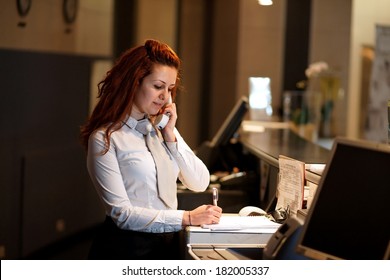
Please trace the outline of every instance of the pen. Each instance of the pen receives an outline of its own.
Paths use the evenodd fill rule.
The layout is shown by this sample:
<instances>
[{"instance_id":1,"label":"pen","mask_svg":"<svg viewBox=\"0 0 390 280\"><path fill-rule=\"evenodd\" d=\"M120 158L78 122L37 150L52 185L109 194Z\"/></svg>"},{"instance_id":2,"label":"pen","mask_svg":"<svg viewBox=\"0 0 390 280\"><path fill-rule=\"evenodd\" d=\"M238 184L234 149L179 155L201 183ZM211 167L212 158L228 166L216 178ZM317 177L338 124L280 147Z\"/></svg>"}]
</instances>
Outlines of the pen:
<instances>
[{"instance_id":1,"label":"pen","mask_svg":"<svg viewBox=\"0 0 390 280\"><path fill-rule=\"evenodd\" d=\"M214 187L213 188L213 205L216 206L217 206L218 196L218 189Z\"/></svg>"}]
</instances>

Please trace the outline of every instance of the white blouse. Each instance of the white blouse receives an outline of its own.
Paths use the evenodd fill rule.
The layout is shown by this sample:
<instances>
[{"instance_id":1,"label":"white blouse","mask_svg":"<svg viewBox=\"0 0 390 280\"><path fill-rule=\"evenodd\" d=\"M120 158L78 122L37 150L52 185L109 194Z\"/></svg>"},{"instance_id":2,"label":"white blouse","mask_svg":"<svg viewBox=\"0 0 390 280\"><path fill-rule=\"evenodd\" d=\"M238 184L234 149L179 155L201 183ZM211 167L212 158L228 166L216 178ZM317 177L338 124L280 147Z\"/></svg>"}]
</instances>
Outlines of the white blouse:
<instances>
[{"instance_id":1,"label":"white blouse","mask_svg":"<svg viewBox=\"0 0 390 280\"><path fill-rule=\"evenodd\" d=\"M110 148L106 154L102 155L105 146L103 129L98 130L90 136L89 141L87 159L87 167L94 185L102 201L107 215L111 217L119 228L129 230L160 233L178 231L182 229L182 219L184 210L169 209L158 196L156 170L153 158L146 145L144 136L135 130L136 120L130 117L125 126L111 134ZM173 164L179 179L188 189L199 192L205 190L209 186L210 175L206 166L193 152L175 128L174 132L176 136L177 142L165 142L171 154L171 161L166 164Z\"/></svg>"}]
</instances>

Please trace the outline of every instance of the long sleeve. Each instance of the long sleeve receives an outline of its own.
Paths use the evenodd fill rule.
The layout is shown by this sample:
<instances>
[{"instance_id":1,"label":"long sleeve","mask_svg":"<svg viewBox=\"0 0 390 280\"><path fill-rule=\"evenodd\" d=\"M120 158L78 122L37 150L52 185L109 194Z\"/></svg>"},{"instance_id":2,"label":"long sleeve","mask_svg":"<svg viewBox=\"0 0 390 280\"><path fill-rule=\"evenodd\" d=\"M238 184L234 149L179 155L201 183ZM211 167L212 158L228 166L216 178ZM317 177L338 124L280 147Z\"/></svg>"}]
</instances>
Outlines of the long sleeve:
<instances>
[{"instance_id":1,"label":"long sleeve","mask_svg":"<svg viewBox=\"0 0 390 280\"><path fill-rule=\"evenodd\" d=\"M109 151L104 155L101 153L104 148L103 131L99 131L90 137L87 161L87 165L89 173L97 192L103 203L107 215L110 216L119 228L138 231L151 232L168 232L177 231L182 228L182 221L183 211L167 209L164 203L159 199L157 194L155 169L153 160L144 143L143 136L133 131L116 131L112 137Z\"/></svg>"},{"instance_id":2,"label":"long sleeve","mask_svg":"<svg viewBox=\"0 0 390 280\"><path fill-rule=\"evenodd\" d=\"M175 134L177 138L177 142L166 142L166 143L178 166L180 171L179 175L179 179L183 184L184 186L193 191L199 192L203 191L208 187L210 180L210 175L209 171L205 165L194 153L181 136L179 132L175 128Z\"/></svg>"}]
</instances>

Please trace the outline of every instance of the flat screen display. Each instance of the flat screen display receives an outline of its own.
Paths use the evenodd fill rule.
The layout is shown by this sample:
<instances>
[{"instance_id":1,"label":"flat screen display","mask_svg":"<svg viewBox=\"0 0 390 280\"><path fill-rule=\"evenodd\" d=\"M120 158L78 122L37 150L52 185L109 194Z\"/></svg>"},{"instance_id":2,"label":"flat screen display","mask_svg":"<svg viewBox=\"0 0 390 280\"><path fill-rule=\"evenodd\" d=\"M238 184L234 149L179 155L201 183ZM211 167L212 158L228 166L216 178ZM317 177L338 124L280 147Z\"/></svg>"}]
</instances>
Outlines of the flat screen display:
<instances>
[{"instance_id":1,"label":"flat screen display","mask_svg":"<svg viewBox=\"0 0 390 280\"><path fill-rule=\"evenodd\" d=\"M218 147L222 145L226 145L234 135L239 128L244 117L247 112L249 107L249 103L247 98L244 96L238 100L233 108L213 138L211 142L211 147Z\"/></svg>"},{"instance_id":2,"label":"flat screen display","mask_svg":"<svg viewBox=\"0 0 390 280\"><path fill-rule=\"evenodd\" d=\"M240 127L242 121L249 108L249 103L247 97L243 96L236 103L224 121L211 141L206 141L201 144L195 151L196 155L203 161L211 172L218 170L222 170L221 167L221 163L224 162L224 164L222 164L223 168L226 168L225 155L223 151L222 151L224 147L227 147L231 140L235 135L237 131Z\"/></svg>"},{"instance_id":3,"label":"flat screen display","mask_svg":"<svg viewBox=\"0 0 390 280\"><path fill-rule=\"evenodd\" d=\"M369 259L376 260L389 258L390 243L390 146L382 144L337 138L332 148L332 154L329 162L327 163L312 204L310 208L299 240L297 244L297 252L313 259L347 259L354 260Z\"/></svg>"}]
</instances>

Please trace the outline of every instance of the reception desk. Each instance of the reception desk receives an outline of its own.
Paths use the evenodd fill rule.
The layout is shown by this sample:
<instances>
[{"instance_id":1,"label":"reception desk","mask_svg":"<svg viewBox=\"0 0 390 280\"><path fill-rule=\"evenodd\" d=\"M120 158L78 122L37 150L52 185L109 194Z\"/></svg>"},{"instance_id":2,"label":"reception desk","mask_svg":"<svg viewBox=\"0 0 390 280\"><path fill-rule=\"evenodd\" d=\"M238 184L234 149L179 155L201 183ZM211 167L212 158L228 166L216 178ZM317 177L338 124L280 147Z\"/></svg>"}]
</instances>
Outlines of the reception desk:
<instances>
[{"instance_id":1,"label":"reception desk","mask_svg":"<svg viewBox=\"0 0 390 280\"><path fill-rule=\"evenodd\" d=\"M243 145L244 149L256 156L262 164L267 166L268 170L267 178L267 182L261 182L261 184L266 184L266 193L262 200L262 207L267 209L275 198L276 188L278 181L279 164L278 160L281 155L309 164L326 164L330 156L331 151L315 143L309 141L299 136L289 128L286 123L260 122L244 121L241 127L239 140ZM305 179L317 185L321 177L319 173L308 170L305 173Z\"/></svg>"},{"instance_id":2,"label":"reception desk","mask_svg":"<svg viewBox=\"0 0 390 280\"><path fill-rule=\"evenodd\" d=\"M303 162L307 164L326 164L330 156L330 151L323 147L302 138L289 129L287 125L282 123L275 123L249 122L251 123L244 122L240 129L239 140L243 147L245 153L250 153L257 157L262 166L267 165L267 178L261 177L259 188L265 187L266 191L259 206L266 210L272 210L269 208L275 200L278 179L279 165L278 159L280 155L286 156ZM255 252L257 256L261 256L261 249L265 247L272 234L268 234L252 232L243 234L238 232L224 233L208 232L202 229L194 227L187 227L187 248L191 257L197 259L244 259L248 256L238 254L231 251L240 248L249 252ZM321 175L306 169L305 174L306 180L310 180L313 184L318 184Z\"/></svg>"},{"instance_id":3,"label":"reception desk","mask_svg":"<svg viewBox=\"0 0 390 280\"><path fill-rule=\"evenodd\" d=\"M240 141L246 148L260 159L265 161L278 168L278 159L279 155L283 155L309 164L315 164L326 163L330 155L330 151L312 142L305 140L289 129L287 125L281 123L253 122L249 122L250 126L248 126L248 122L243 122L242 128L240 134Z\"/></svg>"}]
</instances>

